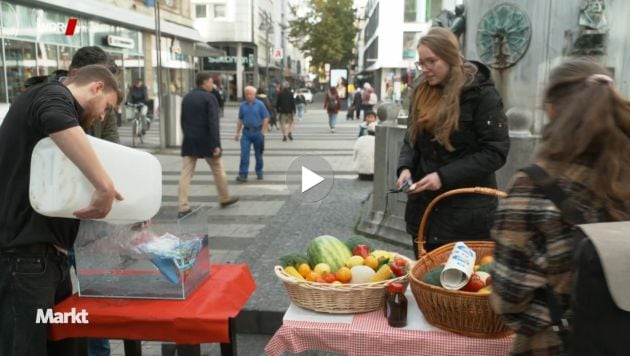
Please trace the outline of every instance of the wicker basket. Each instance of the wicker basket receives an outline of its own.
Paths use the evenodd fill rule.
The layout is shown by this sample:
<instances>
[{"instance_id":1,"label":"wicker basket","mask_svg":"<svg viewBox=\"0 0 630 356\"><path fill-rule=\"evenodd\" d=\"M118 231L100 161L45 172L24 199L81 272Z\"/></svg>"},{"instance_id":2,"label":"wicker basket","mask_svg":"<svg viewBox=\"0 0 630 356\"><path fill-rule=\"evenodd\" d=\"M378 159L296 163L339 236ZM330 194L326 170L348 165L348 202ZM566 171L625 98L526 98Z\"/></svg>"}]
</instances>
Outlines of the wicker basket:
<instances>
[{"instance_id":1,"label":"wicker basket","mask_svg":"<svg viewBox=\"0 0 630 356\"><path fill-rule=\"evenodd\" d=\"M494 313L489 304L489 295L467 292L449 290L422 282L424 275L433 268L447 262L455 243L450 243L440 247L428 253L423 248L426 224L430 211L441 199L458 194L477 194L494 195L500 197L507 195L497 190L477 187L457 189L444 193L433 200L426 209L421 222L418 234L418 247L421 258L412 268L410 274L410 286L419 308L428 322L433 325L442 329L471 337L486 338L502 337L511 334L511 330L507 328L498 316ZM487 241L465 241L466 245L476 252L477 264L483 256L492 255L495 243Z\"/></svg>"},{"instance_id":2,"label":"wicker basket","mask_svg":"<svg viewBox=\"0 0 630 356\"><path fill-rule=\"evenodd\" d=\"M379 282L359 284L349 284L335 285L299 280L285 273L281 266L274 266L275 273L283 283L292 302L301 307L315 311L337 314L369 312L384 307L385 287L392 282L408 283L408 275ZM413 267L413 262L409 259L400 255L395 255L406 259L410 266L410 271Z\"/></svg>"}]
</instances>

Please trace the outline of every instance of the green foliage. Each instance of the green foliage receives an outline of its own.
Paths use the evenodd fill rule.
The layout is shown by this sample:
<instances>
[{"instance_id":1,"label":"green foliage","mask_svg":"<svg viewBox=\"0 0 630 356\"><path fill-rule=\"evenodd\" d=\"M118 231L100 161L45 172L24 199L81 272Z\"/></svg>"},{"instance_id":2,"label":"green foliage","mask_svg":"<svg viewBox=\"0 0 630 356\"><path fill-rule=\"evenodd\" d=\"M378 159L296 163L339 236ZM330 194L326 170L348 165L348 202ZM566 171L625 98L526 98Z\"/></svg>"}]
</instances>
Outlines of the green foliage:
<instances>
[{"instance_id":1,"label":"green foliage","mask_svg":"<svg viewBox=\"0 0 630 356\"><path fill-rule=\"evenodd\" d=\"M333 67L346 67L353 58L353 52L356 30L354 26L354 19L353 0L304 0L302 8L295 5L291 6L291 11L295 19L289 22L289 41L307 55L312 57L311 64L317 67L321 67L328 62Z\"/></svg>"},{"instance_id":2,"label":"green foliage","mask_svg":"<svg viewBox=\"0 0 630 356\"><path fill-rule=\"evenodd\" d=\"M297 253L294 253L280 257L280 263L283 267L292 266L296 268L296 269L303 263L307 263L308 265L308 261L307 256Z\"/></svg>"},{"instance_id":3,"label":"green foliage","mask_svg":"<svg viewBox=\"0 0 630 356\"><path fill-rule=\"evenodd\" d=\"M356 246L357 245L367 245L369 249L370 252L374 250L374 248L372 244L369 240L362 236L356 235L355 235L351 237L346 241L346 244L350 250L351 252Z\"/></svg>"}]
</instances>

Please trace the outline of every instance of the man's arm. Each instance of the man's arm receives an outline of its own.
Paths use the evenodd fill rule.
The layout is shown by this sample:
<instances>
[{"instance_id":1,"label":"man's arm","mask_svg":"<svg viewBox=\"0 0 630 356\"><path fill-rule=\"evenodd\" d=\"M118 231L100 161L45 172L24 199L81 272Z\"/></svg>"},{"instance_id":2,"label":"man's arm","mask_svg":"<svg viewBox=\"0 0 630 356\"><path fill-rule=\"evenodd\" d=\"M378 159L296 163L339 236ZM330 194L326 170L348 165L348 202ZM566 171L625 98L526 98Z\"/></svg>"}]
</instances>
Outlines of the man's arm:
<instances>
[{"instance_id":1,"label":"man's arm","mask_svg":"<svg viewBox=\"0 0 630 356\"><path fill-rule=\"evenodd\" d=\"M243 123L241 119L239 118L237 121L237 125L235 137L235 141L238 141L240 136L241 130L243 126Z\"/></svg>"},{"instance_id":2,"label":"man's arm","mask_svg":"<svg viewBox=\"0 0 630 356\"><path fill-rule=\"evenodd\" d=\"M74 212L76 217L82 219L96 219L105 217L111 209L114 199L123 200L122 196L117 192L111 179L101 164L86 136L85 132L78 126L73 127L50 134L50 137L61 150L81 171L96 189L88 206Z\"/></svg>"}]
</instances>

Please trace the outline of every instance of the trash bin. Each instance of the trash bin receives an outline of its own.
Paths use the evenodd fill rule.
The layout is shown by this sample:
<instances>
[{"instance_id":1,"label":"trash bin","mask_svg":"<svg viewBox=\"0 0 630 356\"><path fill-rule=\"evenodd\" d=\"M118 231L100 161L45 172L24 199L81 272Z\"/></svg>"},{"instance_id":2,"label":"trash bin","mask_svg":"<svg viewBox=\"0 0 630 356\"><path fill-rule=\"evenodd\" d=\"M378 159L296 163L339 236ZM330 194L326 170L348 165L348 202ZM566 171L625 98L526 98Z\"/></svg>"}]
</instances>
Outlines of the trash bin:
<instances>
[{"instance_id":1,"label":"trash bin","mask_svg":"<svg viewBox=\"0 0 630 356\"><path fill-rule=\"evenodd\" d=\"M183 135L180 122L181 118L181 107L182 97L174 94L170 94L163 97L162 104L160 105L161 119L165 124L166 133L166 145L172 147L181 146L183 139Z\"/></svg>"}]
</instances>

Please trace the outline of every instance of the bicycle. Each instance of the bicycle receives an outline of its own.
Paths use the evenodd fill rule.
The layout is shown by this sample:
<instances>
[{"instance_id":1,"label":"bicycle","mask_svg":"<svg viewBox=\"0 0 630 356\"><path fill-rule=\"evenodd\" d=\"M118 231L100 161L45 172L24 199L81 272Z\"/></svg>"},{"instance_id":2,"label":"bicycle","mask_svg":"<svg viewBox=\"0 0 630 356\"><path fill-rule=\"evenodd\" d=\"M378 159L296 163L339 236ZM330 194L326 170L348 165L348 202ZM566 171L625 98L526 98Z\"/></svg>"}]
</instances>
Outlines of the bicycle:
<instances>
[{"instance_id":1,"label":"bicycle","mask_svg":"<svg viewBox=\"0 0 630 356\"><path fill-rule=\"evenodd\" d=\"M146 108L146 105L139 103L138 104L126 103L126 106L134 109L134 116L129 120L132 121L132 128L131 132L132 136L132 147L136 147L136 142L138 139L142 145L143 143L143 137L150 126L150 122L148 118L144 112L143 113L143 108Z\"/></svg>"}]
</instances>

